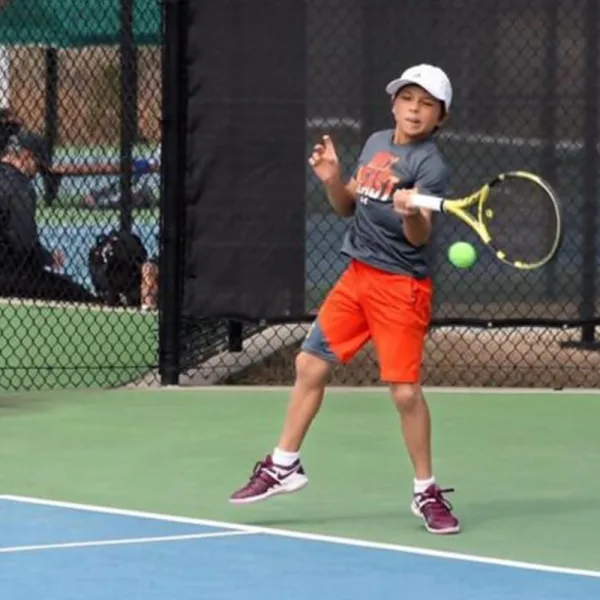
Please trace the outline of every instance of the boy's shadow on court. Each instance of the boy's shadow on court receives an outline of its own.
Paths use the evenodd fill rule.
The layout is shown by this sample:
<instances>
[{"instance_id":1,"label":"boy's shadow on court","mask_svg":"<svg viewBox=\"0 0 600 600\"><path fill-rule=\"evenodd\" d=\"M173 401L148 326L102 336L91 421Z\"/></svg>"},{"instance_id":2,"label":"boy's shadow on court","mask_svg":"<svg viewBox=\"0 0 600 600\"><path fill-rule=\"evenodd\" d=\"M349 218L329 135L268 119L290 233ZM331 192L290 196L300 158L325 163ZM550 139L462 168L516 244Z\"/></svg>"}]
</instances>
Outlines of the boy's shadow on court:
<instances>
[{"instance_id":1,"label":"boy's shadow on court","mask_svg":"<svg viewBox=\"0 0 600 600\"><path fill-rule=\"evenodd\" d=\"M41 396L35 396L35 397L19 395L18 393L13 394L8 393L0 395L0 419L15 415L27 411L40 411L49 408L50 403Z\"/></svg>"},{"instance_id":2,"label":"boy's shadow on court","mask_svg":"<svg viewBox=\"0 0 600 600\"><path fill-rule=\"evenodd\" d=\"M551 498L547 497L506 500L485 500L481 502L472 502L456 503L455 508L463 529L482 528L493 522L520 523L531 517L538 519L582 512L597 513L596 497L579 495L575 497ZM243 523L252 526L279 528L294 527L308 527L316 524L341 523L348 522L354 528L357 522L387 524L395 528L402 522L414 524L416 519L403 504L399 504L397 509L388 509L384 511L327 514L317 517L309 516L251 519L245 519Z\"/></svg>"},{"instance_id":3,"label":"boy's shadow on court","mask_svg":"<svg viewBox=\"0 0 600 600\"><path fill-rule=\"evenodd\" d=\"M579 494L577 496L563 497L515 498L511 500L504 499L500 500L491 499L473 503L469 502L464 505L464 516L463 521L470 527L480 528L488 523L501 521L507 523L512 521L522 523L524 519L532 517L538 520L543 520L544 518L583 512L597 513L597 499L593 496L583 496Z\"/></svg>"},{"instance_id":4,"label":"boy's shadow on court","mask_svg":"<svg viewBox=\"0 0 600 600\"><path fill-rule=\"evenodd\" d=\"M367 513L339 514L341 513L322 515L318 517L307 516L303 517L292 517L249 519L244 519L244 524L252 526L262 527L279 528L284 529L288 527L308 526L317 524L321 525L325 525L329 523L342 523L347 522L356 525L357 522L390 522L397 521L399 516L402 516L399 510L393 511L390 510L385 512Z\"/></svg>"}]
</instances>

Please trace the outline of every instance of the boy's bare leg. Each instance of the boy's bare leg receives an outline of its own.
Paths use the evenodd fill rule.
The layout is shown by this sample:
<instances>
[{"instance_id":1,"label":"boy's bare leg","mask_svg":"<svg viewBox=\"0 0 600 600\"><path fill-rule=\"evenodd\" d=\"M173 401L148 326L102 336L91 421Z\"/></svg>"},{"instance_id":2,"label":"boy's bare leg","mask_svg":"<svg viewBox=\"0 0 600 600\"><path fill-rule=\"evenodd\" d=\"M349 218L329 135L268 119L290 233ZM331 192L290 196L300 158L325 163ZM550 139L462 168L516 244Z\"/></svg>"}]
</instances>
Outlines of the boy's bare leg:
<instances>
[{"instance_id":1,"label":"boy's bare leg","mask_svg":"<svg viewBox=\"0 0 600 600\"><path fill-rule=\"evenodd\" d=\"M391 388L392 398L400 414L402 431L407 450L413 466L416 480L421 481L429 481L433 478L431 451L431 423L429 409L419 384L393 384Z\"/></svg>"},{"instance_id":2,"label":"boy's bare leg","mask_svg":"<svg viewBox=\"0 0 600 600\"><path fill-rule=\"evenodd\" d=\"M293 492L303 488L308 482L299 457L300 448L314 418L318 412L324 396L325 387L331 368L330 363L323 359L303 351L296 358L296 380L292 389L281 436L277 446L265 460L257 464L254 472L248 483L231 496L230 501L237 504L249 503L263 500L277 494Z\"/></svg>"},{"instance_id":3,"label":"boy's bare leg","mask_svg":"<svg viewBox=\"0 0 600 600\"><path fill-rule=\"evenodd\" d=\"M321 405L324 395L325 387L331 368L329 363L323 359L302 351L296 358L296 380L292 389L282 433L275 453L279 450L286 453L298 453L305 436ZM279 464L274 458L274 463Z\"/></svg>"},{"instance_id":4,"label":"boy's bare leg","mask_svg":"<svg viewBox=\"0 0 600 600\"><path fill-rule=\"evenodd\" d=\"M426 528L432 533L442 534L457 533L460 529L459 522L452 513L450 504L444 497L444 493L452 490L441 490L437 484L432 469L431 434L431 421L429 409L421 388L420 384L406 384L391 384L391 394L400 415L402 431L408 453L414 468L414 496L411 508L413 513L424 520Z\"/></svg>"}]
</instances>

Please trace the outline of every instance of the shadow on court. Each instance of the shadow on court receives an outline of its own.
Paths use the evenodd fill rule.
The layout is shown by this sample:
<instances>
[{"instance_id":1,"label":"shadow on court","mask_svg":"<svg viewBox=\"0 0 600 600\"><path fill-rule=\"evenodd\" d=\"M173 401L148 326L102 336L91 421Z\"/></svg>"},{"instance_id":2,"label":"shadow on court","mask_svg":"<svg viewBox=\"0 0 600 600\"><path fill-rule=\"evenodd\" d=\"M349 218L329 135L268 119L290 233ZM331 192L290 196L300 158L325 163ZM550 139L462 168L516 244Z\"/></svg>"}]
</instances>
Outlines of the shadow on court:
<instances>
[{"instance_id":1,"label":"shadow on court","mask_svg":"<svg viewBox=\"0 0 600 600\"><path fill-rule=\"evenodd\" d=\"M355 525L359 522L363 524L377 523L380 527L382 523L387 523L390 527L394 523L411 520L418 528L419 524L415 517L408 512L408 507L400 506L396 509L390 509L386 511L370 512L360 512L344 514L325 514L318 517L298 516L252 519L243 518L240 514L240 521L247 525L261 527L286 529L287 528L299 528L310 529L311 526L320 525L326 525L334 523L350 523Z\"/></svg>"},{"instance_id":2,"label":"shadow on court","mask_svg":"<svg viewBox=\"0 0 600 600\"><path fill-rule=\"evenodd\" d=\"M554 498L547 497L527 498L516 497L512 500L485 498L479 502L464 504L464 525L470 529L483 527L492 522L523 522L524 526L533 518L543 520L562 515L578 515L587 512L591 515L597 513L597 499L592 495L586 496L579 493L570 497Z\"/></svg>"},{"instance_id":3,"label":"shadow on court","mask_svg":"<svg viewBox=\"0 0 600 600\"><path fill-rule=\"evenodd\" d=\"M13 415L13 414L28 411L37 411L46 410L50 404L43 396L37 396L13 394L2 394L0 397L0 418Z\"/></svg>"},{"instance_id":4,"label":"shadow on court","mask_svg":"<svg viewBox=\"0 0 600 600\"><path fill-rule=\"evenodd\" d=\"M595 498L591 496L579 495L578 497L550 498L546 497L528 498L517 498L509 501L504 499L497 500L488 498L481 502L461 502L459 508L463 517L462 522L464 531L484 528L491 522L529 522L532 518L545 519L565 514L596 513ZM240 521L249 526L267 527L284 529L289 528L301 528L310 530L312 526L349 523L354 527L358 524L365 525L371 524L380 527L384 525L391 528L398 528L413 524L415 529L421 527L419 521L409 513L408 506L399 503L397 508L384 511L370 512L364 511L342 514L325 514L318 517L302 515L297 516L249 519L240 514Z\"/></svg>"}]
</instances>

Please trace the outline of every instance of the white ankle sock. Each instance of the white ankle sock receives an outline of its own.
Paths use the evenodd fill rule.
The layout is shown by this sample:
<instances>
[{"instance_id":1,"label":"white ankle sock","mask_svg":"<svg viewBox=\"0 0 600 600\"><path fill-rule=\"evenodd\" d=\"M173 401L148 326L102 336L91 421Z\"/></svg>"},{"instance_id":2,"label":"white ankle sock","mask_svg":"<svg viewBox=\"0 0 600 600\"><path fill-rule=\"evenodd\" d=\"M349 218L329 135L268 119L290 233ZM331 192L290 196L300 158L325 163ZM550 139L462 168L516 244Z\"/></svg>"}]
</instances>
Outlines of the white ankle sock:
<instances>
[{"instance_id":1,"label":"white ankle sock","mask_svg":"<svg viewBox=\"0 0 600 600\"><path fill-rule=\"evenodd\" d=\"M423 493L427 488L436 483L435 477L432 476L430 479L422 480L414 479L414 493L417 494Z\"/></svg>"},{"instance_id":2,"label":"white ankle sock","mask_svg":"<svg viewBox=\"0 0 600 600\"><path fill-rule=\"evenodd\" d=\"M278 466L285 467L290 467L299 457L299 452L289 452L283 451L276 447L273 451L272 458L274 464Z\"/></svg>"}]
</instances>

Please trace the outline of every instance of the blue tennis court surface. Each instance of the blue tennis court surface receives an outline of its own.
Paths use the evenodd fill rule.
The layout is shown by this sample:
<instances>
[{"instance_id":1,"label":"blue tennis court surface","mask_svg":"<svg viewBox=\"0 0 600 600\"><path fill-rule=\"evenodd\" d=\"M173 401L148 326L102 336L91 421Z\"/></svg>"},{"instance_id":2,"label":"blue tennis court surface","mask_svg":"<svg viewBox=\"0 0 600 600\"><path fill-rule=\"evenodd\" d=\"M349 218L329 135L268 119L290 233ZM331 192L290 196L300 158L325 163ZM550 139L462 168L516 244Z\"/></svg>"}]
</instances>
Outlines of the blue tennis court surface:
<instances>
[{"instance_id":1,"label":"blue tennis court surface","mask_svg":"<svg viewBox=\"0 0 600 600\"><path fill-rule=\"evenodd\" d=\"M315 600L319 598L354 600L370 598L432 597L440 595L446 600L556 600L560 599L597 600L600 596L600 572L581 571L446 554L432 551L208 521L139 513L8 496L0 498L0 597L4 600L111 600L127 598L150 600L230 599L235 600Z\"/></svg>"}]
</instances>

